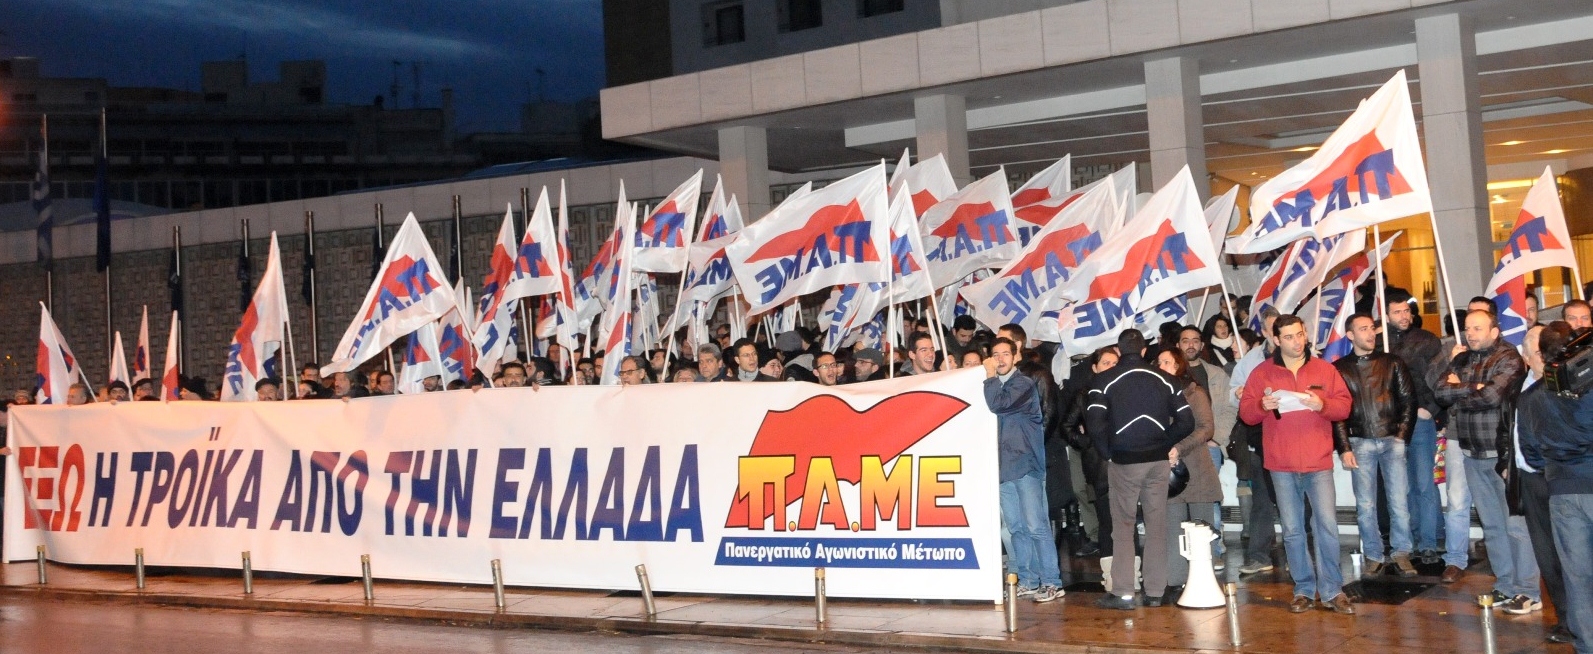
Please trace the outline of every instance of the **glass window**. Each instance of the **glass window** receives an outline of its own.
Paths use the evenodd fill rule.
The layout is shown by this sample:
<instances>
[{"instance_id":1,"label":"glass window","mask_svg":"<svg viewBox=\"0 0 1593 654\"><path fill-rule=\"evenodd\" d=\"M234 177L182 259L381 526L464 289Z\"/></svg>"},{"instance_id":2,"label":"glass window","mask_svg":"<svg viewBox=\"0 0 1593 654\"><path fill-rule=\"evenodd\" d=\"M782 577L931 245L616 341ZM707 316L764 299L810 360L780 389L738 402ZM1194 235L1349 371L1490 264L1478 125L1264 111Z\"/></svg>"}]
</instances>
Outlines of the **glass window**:
<instances>
[{"instance_id":1,"label":"glass window","mask_svg":"<svg viewBox=\"0 0 1593 654\"><path fill-rule=\"evenodd\" d=\"M778 11L778 27L780 32L792 32L820 27L822 25L821 0L781 0L777 3Z\"/></svg>"},{"instance_id":2,"label":"glass window","mask_svg":"<svg viewBox=\"0 0 1593 654\"><path fill-rule=\"evenodd\" d=\"M708 47L745 42L744 9L742 2L717 2L703 6L704 38L704 46Z\"/></svg>"},{"instance_id":3,"label":"glass window","mask_svg":"<svg viewBox=\"0 0 1593 654\"><path fill-rule=\"evenodd\" d=\"M904 11L904 0L858 0L859 16L865 18L890 13L900 12Z\"/></svg>"},{"instance_id":4,"label":"glass window","mask_svg":"<svg viewBox=\"0 0 1593 654\"><path fill-rule=\"evenodd\" d=\"M221 180L204 182L204 202L206 208L225 208L234 206L234 189L232 180Z\"/></svg>"}]
</instances>

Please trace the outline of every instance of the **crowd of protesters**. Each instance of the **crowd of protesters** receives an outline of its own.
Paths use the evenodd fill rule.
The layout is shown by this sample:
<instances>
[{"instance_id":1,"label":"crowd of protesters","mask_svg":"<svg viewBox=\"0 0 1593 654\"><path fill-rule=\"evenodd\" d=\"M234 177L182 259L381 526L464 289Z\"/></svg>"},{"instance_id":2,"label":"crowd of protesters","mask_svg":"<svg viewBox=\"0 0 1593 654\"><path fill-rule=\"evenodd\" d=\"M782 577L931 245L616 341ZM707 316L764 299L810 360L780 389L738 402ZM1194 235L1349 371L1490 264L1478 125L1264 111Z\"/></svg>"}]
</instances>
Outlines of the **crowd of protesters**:
<instances>
[{"instance_id":1,"label":"crowd of protesters","mask_svg":"<svg viewBox=\"0 0 1593 654\"><path fill-rule=\"evenodd\" d=\"M1548 640L1565 643L1593 633L1593 569L1560 563L1593 558L1593 392L1577 399L1543 390L1544 365L1593 327L1593 311L1580 299L1563 305L1561 320L1539 325L1536 299L1527 303L1529 330L1520 349L1503 341L1494 302L1477 297L1455 318L1463 333L1442 338L1424 329L1411 295L1394 287L1385 292L1386 326L1372 304L1346 321L1352 351L1331 364L1318 358L1303 320L1266 309L1251 332L1244 298L1237 298L1238 315L1217 314L1199 325L1164 324L1153 336L1127 329L1114 345L1054 366L1056 344L1035 342L1015 323L990 332L963 315L940 335L919 319L896 347L822 349L820 335L803 327L768 337L732 339L727 325L716 325L710 341L675 357L660 349L624 359L617 368L621 385L797 381L832 386L964 368L984 368L987 406L997 415L1003 543L1023 596L1047 603L1064 595L1058 553L1099 558L1107 592L1096 604L1116 610L1174 602L1191 571L1174 546L1184 521L1205 521L1221 534L1224 499L1241 506L1239 575L1273 571L1279 546L1294 586L1290 612L1316 607L1354 614L1340 565L1334 462L1351 473L1364 575L1416 576L1417 564L1444 565L1439 581L1450 585L1467 574L1472 508L1480 518L1494 585L1492 603L1509 615L1540 611L1545 588L1557 614ZM425 379L424 391L599 383L603 353L566 362L553 347L552 356L505 363L492 373L443 385L441 377ZM260 399L347 399L395 393L394 373L374 368L322 378L317 363L303 365L293 389L267 378L255 386ZM99 400L158 400L158 384L142 378L130 387L117 381L100 390ZM180 393L183 400L215 399L205 380L184 378ZM1232 460L1238 481L1237 497L1225 497L1218 471ZM93 402L87 386L72 385L67 404ZM1212 543L1215 569L1227 566L1226 545L1221 537ZM20 390L8 403L29 404L31 393Z\"/></svg>"}]
</instances>

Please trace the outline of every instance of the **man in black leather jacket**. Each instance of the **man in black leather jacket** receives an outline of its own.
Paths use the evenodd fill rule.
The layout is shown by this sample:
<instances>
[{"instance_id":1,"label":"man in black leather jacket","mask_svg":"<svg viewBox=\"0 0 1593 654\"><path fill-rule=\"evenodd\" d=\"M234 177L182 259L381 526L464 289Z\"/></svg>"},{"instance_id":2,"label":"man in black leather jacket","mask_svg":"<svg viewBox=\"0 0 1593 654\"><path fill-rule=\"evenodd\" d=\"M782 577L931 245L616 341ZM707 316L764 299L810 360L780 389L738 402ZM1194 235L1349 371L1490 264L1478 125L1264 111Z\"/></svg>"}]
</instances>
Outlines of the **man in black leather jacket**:
<instances>
[{"instance_id":1,"label":"man in black leather jacket","mask_svg":"<svg viewBox=\"0 0 1593 654\"><path fill-rule=\"evenodd\" d=\"M1353 399L1350 417L1334 424L1335 441L1349 444L1351 451L1343 456L1345 467L1351 471L1366 575L1374 576L1384 571L1390 558L1400 576L1415 576L1417 572L1411 560L1412 543L1409 514L1406 502L1408 491L1406 448L1415 424L1418 403L1414 384L1407 365L1396 355L1376 351L1378 336L1375 319L1366 313L1355 313L1348 318L1346 327L1354 352L1334 362ZM1385 487L1388 505L1391 557L1387 558L1378 524L1377 483L1380 474Z\"/></svg>"},{"instance_id":2,"label":"man in black leather jacket","mask_svg":"<svg viewBox=\"0 0 1593 654\"><path fill-rule=\"evenodd\" d=\"M1438 419L1442 413L1432 391L1437 374L1448 362L1438 337L1422 328L1410 294L1398 288L1390 288L1385 292L1391 352L1402 359L1410 370L1417 397L1417 421L1407 445L1407 479L1409 483L1407 506L1410 514L1413 545L1424 562L1436 562L1440 560L1437 549L1442 522L1439 490L1433 479L1437 443ZM1458 552L1453 555L1463 567L1465 554Z\"/></svg>"}]
</instances>

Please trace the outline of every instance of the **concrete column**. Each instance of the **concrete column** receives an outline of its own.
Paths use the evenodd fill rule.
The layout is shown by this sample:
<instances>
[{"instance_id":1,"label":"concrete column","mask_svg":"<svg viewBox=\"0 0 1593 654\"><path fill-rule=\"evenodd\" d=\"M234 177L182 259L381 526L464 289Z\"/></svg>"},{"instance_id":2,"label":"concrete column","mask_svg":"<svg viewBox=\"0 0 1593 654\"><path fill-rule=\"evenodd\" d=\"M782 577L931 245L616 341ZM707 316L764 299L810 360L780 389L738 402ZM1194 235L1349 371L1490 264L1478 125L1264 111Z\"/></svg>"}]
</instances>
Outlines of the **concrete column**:
<instances>
[{"instance_id":1,"label":"concrete column","mask_svg":"<svg viewBox=\"0 0 1593 654\"><path fill-rule=\"evenodd\" d=\"M1207 174L1198 59L1186 57L1169 57L1147 61L1144 65L1147 102L1147 117L1152 181L1155 186L1141 191L1154 191L1172 180L1184 166L1188 165L1202 201L1209 197L1210 186Z\"/></svg>"},{"instance_id":2,"label":"concrete column","mask_svg":"<svg viewBox=\"0 0 1593 654\"><path fill-rule=\"evenodd\" d=\"M1492 239L1486 186L1487 176L1482 134L1480 95L1477 80L1475 36L1472 18L1457 13L1416 19L1422 125L1429 182L1434 208L1433 215L1443 247L1454 300L1463 304L1467 298L1480 294L1493 267Z\"/></svg>"},{"instance_id":3,"label":"concrete column","mask_svg":"<svg viewBox=\"0 0 1593 654\"><path fill-rule=\"evenodd\" d=\"M944 156L952 177L960 187L969 184L972 180L969 161L965 97L958 95L936 95L915 98L916 155L921 160L939 154Z\"/></svg>"},{"instance_id":4,"label":"concrete column","mask_svg":"<svg viewBox=\"0 0 1593 654\"><path fill-rule=\"evenodd\" d=\"M763 127L737 126L718 129L718 143L721 172L727 193L734 193L738 199L744 220L750 223L764 216L772 208L770 196L767 135Z\"/></svg>"}]
</instances>

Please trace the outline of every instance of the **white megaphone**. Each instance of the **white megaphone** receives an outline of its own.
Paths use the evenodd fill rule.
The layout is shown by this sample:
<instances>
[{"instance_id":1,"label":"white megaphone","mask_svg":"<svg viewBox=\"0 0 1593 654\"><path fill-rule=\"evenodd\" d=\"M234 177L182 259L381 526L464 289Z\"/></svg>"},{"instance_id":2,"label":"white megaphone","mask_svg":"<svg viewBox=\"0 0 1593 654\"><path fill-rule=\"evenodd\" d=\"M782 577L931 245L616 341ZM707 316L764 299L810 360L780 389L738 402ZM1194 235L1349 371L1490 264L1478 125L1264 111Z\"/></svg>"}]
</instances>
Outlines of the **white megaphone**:
<instances>
[{"instance_id":1,"label":"white megaphone","mask_svg":"<svg viewBox=\"0 0 1593 654\"><path fill-rule=\"evenodd\" d=\"M1210 542L1217 538L1210 525L1201 521L1186 521L1181 523L1184 532L1179 538L1179 553L1189 561L1189 571L1185 587L1176 604L1186 608L1213 608L1225 606L1226 598L1217 582L1213 568Z\"/></svg>"}]
</instances>

